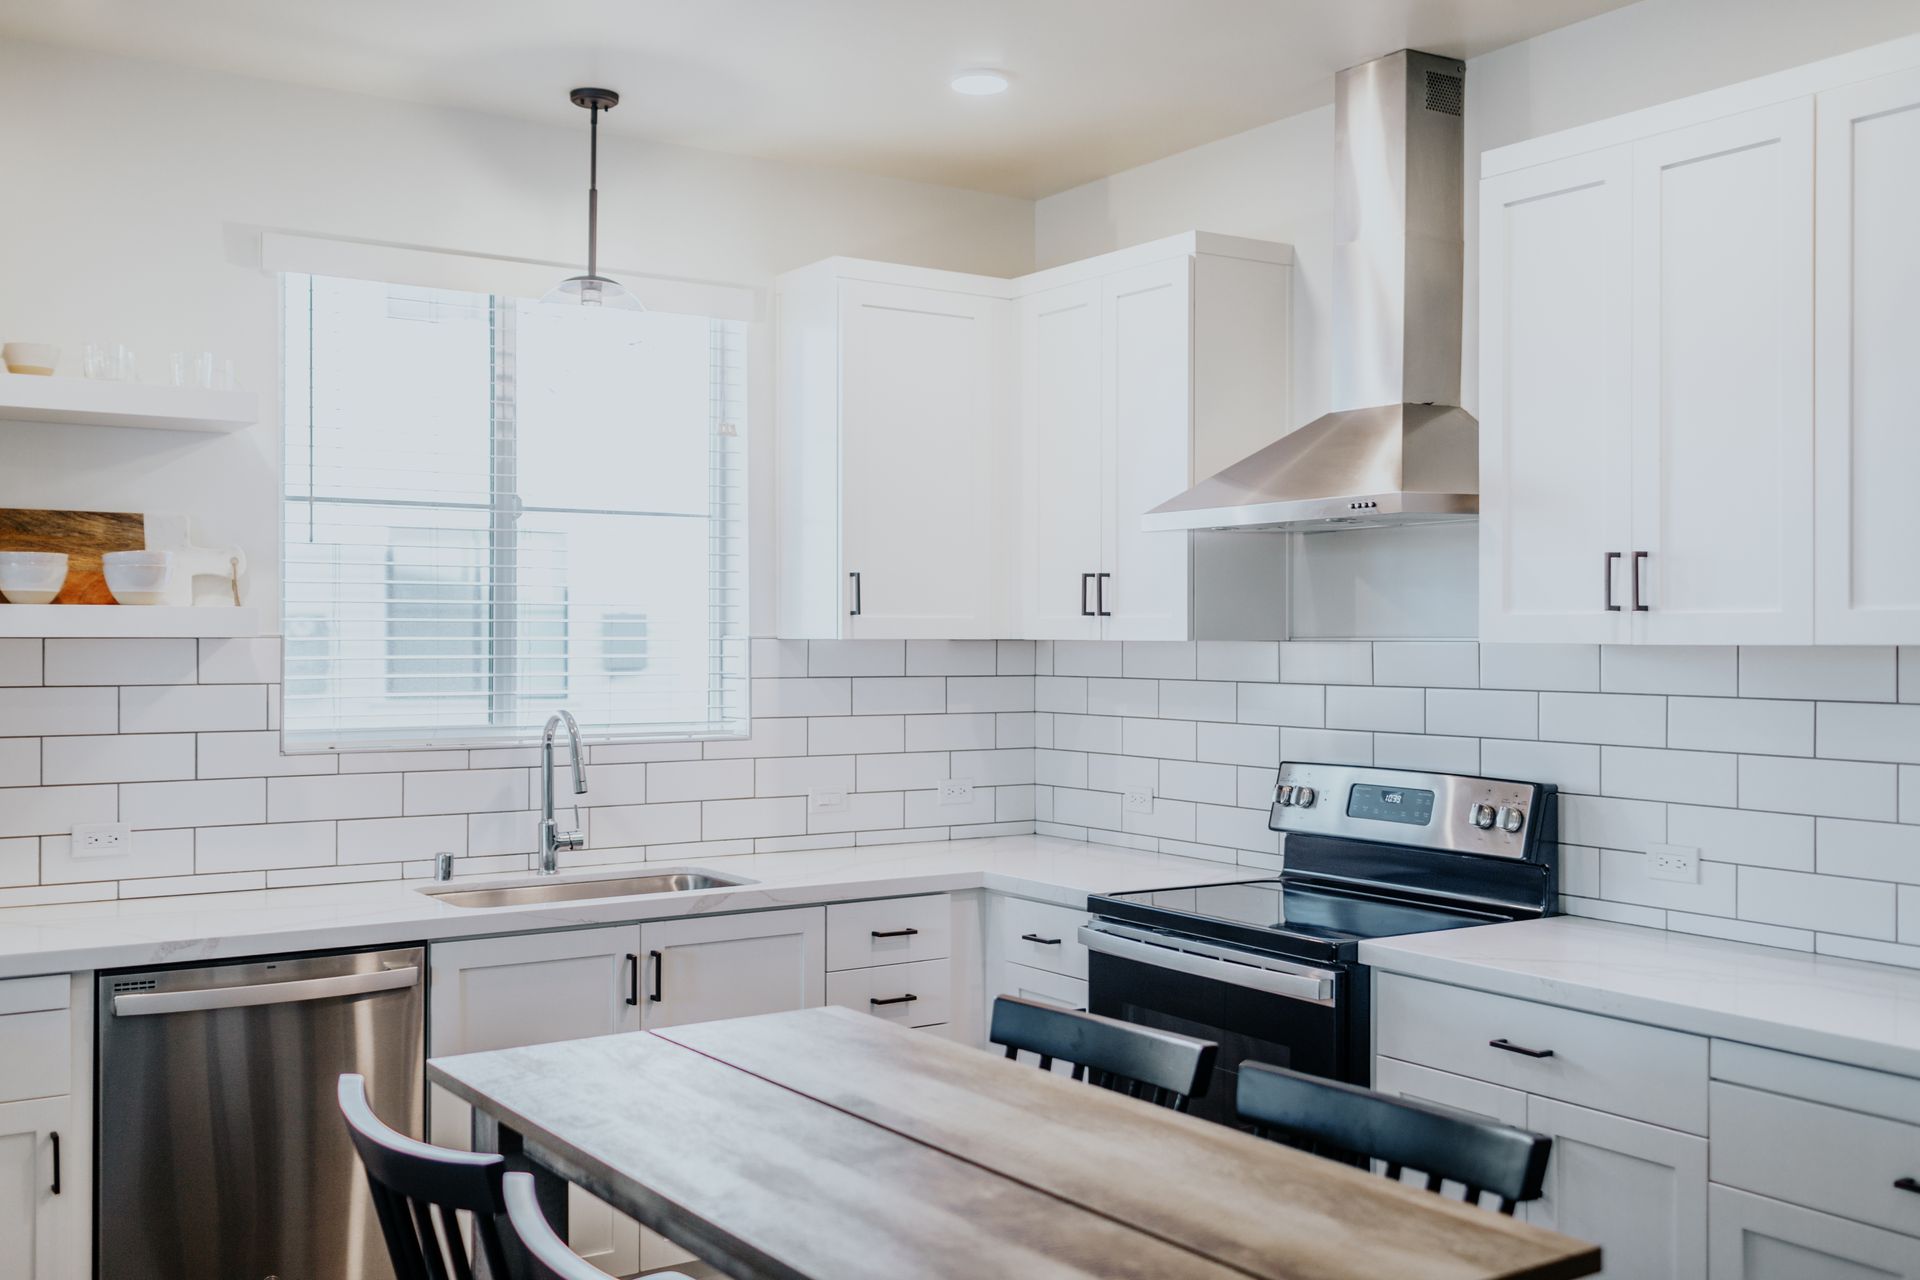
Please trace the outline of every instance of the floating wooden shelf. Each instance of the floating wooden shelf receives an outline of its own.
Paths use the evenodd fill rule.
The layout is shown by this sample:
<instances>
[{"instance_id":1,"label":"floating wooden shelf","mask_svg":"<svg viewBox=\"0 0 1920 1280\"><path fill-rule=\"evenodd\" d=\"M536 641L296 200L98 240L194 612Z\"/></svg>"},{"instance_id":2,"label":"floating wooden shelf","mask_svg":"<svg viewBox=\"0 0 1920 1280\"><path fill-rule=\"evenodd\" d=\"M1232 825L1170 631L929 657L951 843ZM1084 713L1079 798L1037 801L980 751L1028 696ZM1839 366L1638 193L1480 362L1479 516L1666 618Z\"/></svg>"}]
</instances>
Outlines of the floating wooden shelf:
<instances>
[{"instance_id":1,"label":"floating wooden shelf","mask_svg":"<svg viewBox=\"0 0 1920 1280\"><path fill-rule=\"evenodd\" d=\"M124 382L0 373L0 419L60 424L135 427L202 432L232 432L257 421L258 399L253 392L153 386Z\"/></svg>"},{"instance_id":2,"label":"floating wooden shelf","mask_svg":"<svg viewBox=\"0 0 1920 1280\"><path fill-rule=\"evenodd\" d=\"M197 637L250 637L260 634L258 610L251 607L189 607L97 605L18 605L0 602L0 637L151 637L174 638Z\"/></svg>"}]
</instances>

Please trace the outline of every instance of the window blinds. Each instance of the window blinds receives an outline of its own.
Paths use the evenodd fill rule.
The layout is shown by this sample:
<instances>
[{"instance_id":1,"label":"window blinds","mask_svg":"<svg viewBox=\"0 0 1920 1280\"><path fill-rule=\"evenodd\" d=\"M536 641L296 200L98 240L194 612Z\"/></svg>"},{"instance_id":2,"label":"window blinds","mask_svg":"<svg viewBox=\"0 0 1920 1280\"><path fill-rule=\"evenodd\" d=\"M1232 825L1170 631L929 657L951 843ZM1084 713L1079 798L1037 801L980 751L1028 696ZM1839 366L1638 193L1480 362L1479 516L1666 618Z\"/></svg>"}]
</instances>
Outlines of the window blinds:
<instances>
[{"instance_id":1,"label":"window blinds","mask_svg":"<svg viewBox=\"0 0 1920 1280\"><path fill-rule=\"evenodd\" d=\"M554 307L496 295L291 273L283 275L285 439L283 740L287 751L524 743L563 705L597 739L636 741L746 734L745 325L737 320Z\"/></svg>"}]
</instances>

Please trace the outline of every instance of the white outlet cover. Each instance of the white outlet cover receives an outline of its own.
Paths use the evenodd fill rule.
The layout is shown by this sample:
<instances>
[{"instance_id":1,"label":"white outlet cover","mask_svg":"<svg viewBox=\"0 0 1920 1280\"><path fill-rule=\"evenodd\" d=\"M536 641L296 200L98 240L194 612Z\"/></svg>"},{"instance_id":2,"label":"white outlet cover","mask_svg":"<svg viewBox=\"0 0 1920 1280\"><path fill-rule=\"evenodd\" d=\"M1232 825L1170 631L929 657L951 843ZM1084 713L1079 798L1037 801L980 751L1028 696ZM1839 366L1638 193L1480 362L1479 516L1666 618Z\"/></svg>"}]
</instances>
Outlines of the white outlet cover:
<instances>
[{"instance_id":1,"label":"white outlet cover","mask_svg":"<svg viewBox=\"0 0 1920 1280\"><path fill-rule=\"evenodd\" d=\"M1698 847L1659 843L1648 844L1647 876L1651 879L1688 883L1699 883Z\"/></svg>"},{"instance_id":2,"label":"white outlet cover","mask_svg":"<svg viewBox=\"0 0 1920 1280\"><path fill-rule=\"evenodd\" d=\"M1137 814L1152 814L1154 806L1154 799L1152 791L1144 788L1134 788L1124 791L1123 804L1125 812Z\"/></svg>"},{"instance_id":3,"label":"white outlet cover","mask_svg":"<svg viewBox=\"0 0 1920 1280\"><path fill-rule=\"evenodd\" d=\"M74 858L97 858L123 856L131 851L131 828L127 823L78 824L72 830L70 856Z\"/></svg>"},{"instance_id":4,"label":"white outlet cover","mask_svg":"<svg viewBox=\"0 0 1920 1280\"><path fill-rule=\"evenodd\" d=\"M839 789L817 789L807 792L808 812L821 814L846 813L849 807L847 792Z\"/></svg>"},{"instance_id":5,"label":"white outlet cover","mask_svg":"<svg viewBox=\"0 0 1920 1280\"><path fill-rule=\"evenodd\" d=\"M950 780L939 783L937 791L937 803L942 806L971 804L974 796L974 784L968 780Z\"/></svg>"}]
</instances>

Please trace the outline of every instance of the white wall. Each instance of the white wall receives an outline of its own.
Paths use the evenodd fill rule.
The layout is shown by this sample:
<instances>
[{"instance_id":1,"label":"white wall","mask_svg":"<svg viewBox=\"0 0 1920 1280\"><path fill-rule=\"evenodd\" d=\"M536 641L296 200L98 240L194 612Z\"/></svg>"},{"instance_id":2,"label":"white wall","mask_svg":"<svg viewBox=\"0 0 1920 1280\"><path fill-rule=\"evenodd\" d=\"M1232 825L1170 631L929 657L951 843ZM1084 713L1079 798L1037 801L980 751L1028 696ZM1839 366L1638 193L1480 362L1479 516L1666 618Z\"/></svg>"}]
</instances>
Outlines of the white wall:
<instances>
[{"instance_id":1,"label":"white wall","mask_svg":"<svg viewBox=\"0 0 1920 1280\"><path fill-rule=\"evenodd\" d=\"M191 513L202 542L242 544L252 560L251 597L270 610L277 599L277 283L257 268L261 228L567 263L584 255L585 119L574 130L16 42L0 42L0 118L10 121L0 204L0 340L49 340L64 348L62 373L76 372L87 340L123 341L135 348L147 380L162 378L170 351L209 349L233 360L241 386L264 393L265 421L232 437L0 424L0 505ZM603 139L602 262L645 272L763 286L773 274L831 254L849 254L1007 275L1031 268L1032 206L1028 200L607 137ZM753 421L765 438L765 396Z\"/></svg>"}]
</instances>

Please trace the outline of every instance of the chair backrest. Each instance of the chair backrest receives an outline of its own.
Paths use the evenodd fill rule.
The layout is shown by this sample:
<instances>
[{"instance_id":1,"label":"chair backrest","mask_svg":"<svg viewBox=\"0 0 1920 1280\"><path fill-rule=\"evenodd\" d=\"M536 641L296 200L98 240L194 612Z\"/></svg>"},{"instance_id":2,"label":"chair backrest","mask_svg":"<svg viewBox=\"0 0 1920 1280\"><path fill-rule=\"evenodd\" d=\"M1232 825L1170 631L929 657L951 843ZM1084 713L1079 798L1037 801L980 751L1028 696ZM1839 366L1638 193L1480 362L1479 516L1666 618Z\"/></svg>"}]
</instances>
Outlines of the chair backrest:
<instances>
[{"instance_id":1,"label":"chair backrest","mask_svg":"<svg viewBox=\"0 0 1920 1280\"><path fill-rule=\"evenodd\" d=\"M540 1208L534 1176L526 1173L508 1173L504 1181L504 1193L507 1216L511 1227L528 1253L557 1280L607 1280L606 1273L578 1256L553 1229Z\"/></svg>"},{"instance_id":2,"label":"chair backrest","mask_svg":"<svg viewBox=\"0 0 1920 1280\"><path fill-rule=\"evenodd\" d=\"M473 1216L474 1234L491 1278L511 1276L501 1241L498 1218L505 1210L501 1184L506 1165L503 1156L444 1149L407 1137L378 1119L368 1103L363 1076L343 1073L338 1080L338 1101L366 1175L397 1280L472 1280L473 1270L455 1212L468 1210Z\"/></svg>"},{"instance_id":3,"label":"chair backrest","mask_svg":"<svg viewBox=\"0 0 1920 1280\"><path fill-rule=\"evenodd\" d=\"M1540 1197L1552 1139L1451 1109L1260 1063L1245 1062L1239 1072L1237 1111L1261 1137L1276 1137L1315 1155L1385 1161L1387 1176L1398 1181L1406 1168L1425 1173L1427 1190L1440 1193L1445 1180L1463 1184L1467 1202L1477 1204L1483 1191L1498 1196L1500 1213L1512 1215L1516 1204Z\"/></svg>"},{"instance_id":4,"label":"chair backrest","mask_svg":"<svg viewBox=\"0 0 1920 1280\"><path fill-rule=\"evenodd\" d=\"M1050 1071L1055 1060L1073 1064L1072 1078L1184 1112L1191 1098L1204 1094L1219 1047L1215 1043L1015 997L1001 996L994 1001L990 1040L1006 1047L1006 1057L1015 1060L1022 1049L1038 1055L1040 1068Z\"/></svg>"}]
</instances>

